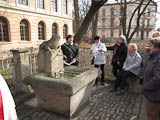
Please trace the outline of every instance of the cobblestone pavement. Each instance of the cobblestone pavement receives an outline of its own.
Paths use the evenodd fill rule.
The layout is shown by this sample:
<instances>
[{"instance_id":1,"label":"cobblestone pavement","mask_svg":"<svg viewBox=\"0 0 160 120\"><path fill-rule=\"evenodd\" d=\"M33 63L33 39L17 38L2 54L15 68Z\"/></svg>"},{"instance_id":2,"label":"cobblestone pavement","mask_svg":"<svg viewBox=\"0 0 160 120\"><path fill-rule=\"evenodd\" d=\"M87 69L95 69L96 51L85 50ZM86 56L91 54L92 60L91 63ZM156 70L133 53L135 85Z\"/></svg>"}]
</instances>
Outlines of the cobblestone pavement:
<instances>
[{"instance_id":1,"label":"cobblestone pavement","mask_svg":"<svg viewBox=\"0 0 160 120\"><path fill-rule=\"evenodd\" d=\"M94 87L92 93L93 91L92 95L89 100L88 104L79 112L77 117L72 119L73 120L145 120L145 111L144 113L145 107L145 103L142 94L138 94L129 92L126 92L125 95L121 96L117 96L113 93L110 93L109 90L111 89L111 85L107 85L103 87ZM36 109L26 106L22 104L23 105L18 106L17 108L17 112L20 120L69 120L67 119L54 113L48 112L41 109Z\"/></svg>"}]
</instances>

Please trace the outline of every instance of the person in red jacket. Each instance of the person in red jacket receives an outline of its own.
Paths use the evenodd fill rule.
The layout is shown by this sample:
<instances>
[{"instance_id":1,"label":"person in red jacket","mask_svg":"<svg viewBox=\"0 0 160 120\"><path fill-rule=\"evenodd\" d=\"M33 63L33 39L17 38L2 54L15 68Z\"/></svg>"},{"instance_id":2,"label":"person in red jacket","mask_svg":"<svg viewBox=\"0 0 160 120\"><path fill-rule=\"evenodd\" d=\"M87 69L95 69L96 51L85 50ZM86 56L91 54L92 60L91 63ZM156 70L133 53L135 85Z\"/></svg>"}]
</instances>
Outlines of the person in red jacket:
<instances>
[{"instance_id":1,"label":"person in red jacket","mask_svg":"<svg viewBox=\"0 0 160 120\"><path fill-rule=\"evenodd\" d=\"M0 73L0 120L18 120L17 113L16 115L15 103L12 96L7 84L3 77L2 77Z\"/></svg>"},{"instance_id":2,"label":"person in red jacket","mask_svg":"<svg viewBox=\"0 0 160 120\"><path fill-rule=\"evenodd\" d=\"M3 105L2 98L1 90L0 92L0 120L4 120Z\"/></svg>"}]
</instances>

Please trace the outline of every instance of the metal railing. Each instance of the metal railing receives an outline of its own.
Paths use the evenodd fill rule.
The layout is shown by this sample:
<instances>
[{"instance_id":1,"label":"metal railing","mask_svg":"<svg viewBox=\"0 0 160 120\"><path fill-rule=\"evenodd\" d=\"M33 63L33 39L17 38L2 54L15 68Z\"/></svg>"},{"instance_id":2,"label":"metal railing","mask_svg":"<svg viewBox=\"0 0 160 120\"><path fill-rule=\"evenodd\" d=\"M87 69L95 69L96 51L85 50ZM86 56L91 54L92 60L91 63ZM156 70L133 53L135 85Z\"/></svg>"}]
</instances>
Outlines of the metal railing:
<instances>
[{"instance_id":1,"label":"metal railing","mask_svg":"<svg viewBox=\"0 0 160 120\"><path fill-rule=\"evenodd\" d=\"M10 88L12 88L14 85L14 74L15 76L14 71L15 73L14 68L13 57L11 56L9 57L0 57L0 74L3 76L7 83Z\"/></svg>"}]
</instances>

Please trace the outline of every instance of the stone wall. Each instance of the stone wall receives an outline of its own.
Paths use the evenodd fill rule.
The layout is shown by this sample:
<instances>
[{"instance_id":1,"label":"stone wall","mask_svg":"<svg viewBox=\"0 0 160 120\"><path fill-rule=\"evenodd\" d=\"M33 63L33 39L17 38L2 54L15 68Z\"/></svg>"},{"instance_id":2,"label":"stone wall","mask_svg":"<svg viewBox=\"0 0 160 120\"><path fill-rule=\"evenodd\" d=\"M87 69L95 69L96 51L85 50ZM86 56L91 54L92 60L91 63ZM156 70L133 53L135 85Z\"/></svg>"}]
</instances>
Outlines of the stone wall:
<instances>
[{"instance_id":1,"label":"stone wall","mask_svg":"<svg viewBox=\"0 0 160 120\"><path fill-rule=\"evenodd\" d=\"M93 65L91 65L91 60L93 56L90 54L90 49L82 49L81 47L80 52L80 66L87 67L93 67ZM111 63L112 55L113 55L112 51L107 51L105 54L106 58L105 71L105 75L108 76L113 76L112 71L112 67Z\"/></svg>"}]
</instances>

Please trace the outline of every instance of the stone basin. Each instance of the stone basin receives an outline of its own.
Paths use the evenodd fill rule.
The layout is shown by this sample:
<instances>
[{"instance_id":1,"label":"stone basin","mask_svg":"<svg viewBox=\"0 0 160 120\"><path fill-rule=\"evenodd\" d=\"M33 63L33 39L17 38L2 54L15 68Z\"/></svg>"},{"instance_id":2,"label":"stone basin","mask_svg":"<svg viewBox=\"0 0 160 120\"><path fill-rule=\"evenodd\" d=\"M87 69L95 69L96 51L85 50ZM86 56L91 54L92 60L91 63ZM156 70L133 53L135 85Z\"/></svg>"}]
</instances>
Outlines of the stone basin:
<instances>
[{"instance_id":1,"label":"stone basin","mask_svg":"<svg viewBox=\"0 0 160 120\"><path fill-rule=\"evenodd\" d=\"M38 102L38 104L41 108L64 115L68 117L71 117L83 107L88 100L91 94L91 90L94 83L94 80L97 78L98 74L98 70L95 68L89 68L71 67L67 67L66 69L65 67L64 75L60 78L55 78L47 77L49 76L45 73L38 73L31 76L27 77L24 79L24 83L28 85L31 85L35 92Z\"/></svg>"}]
</instances>

